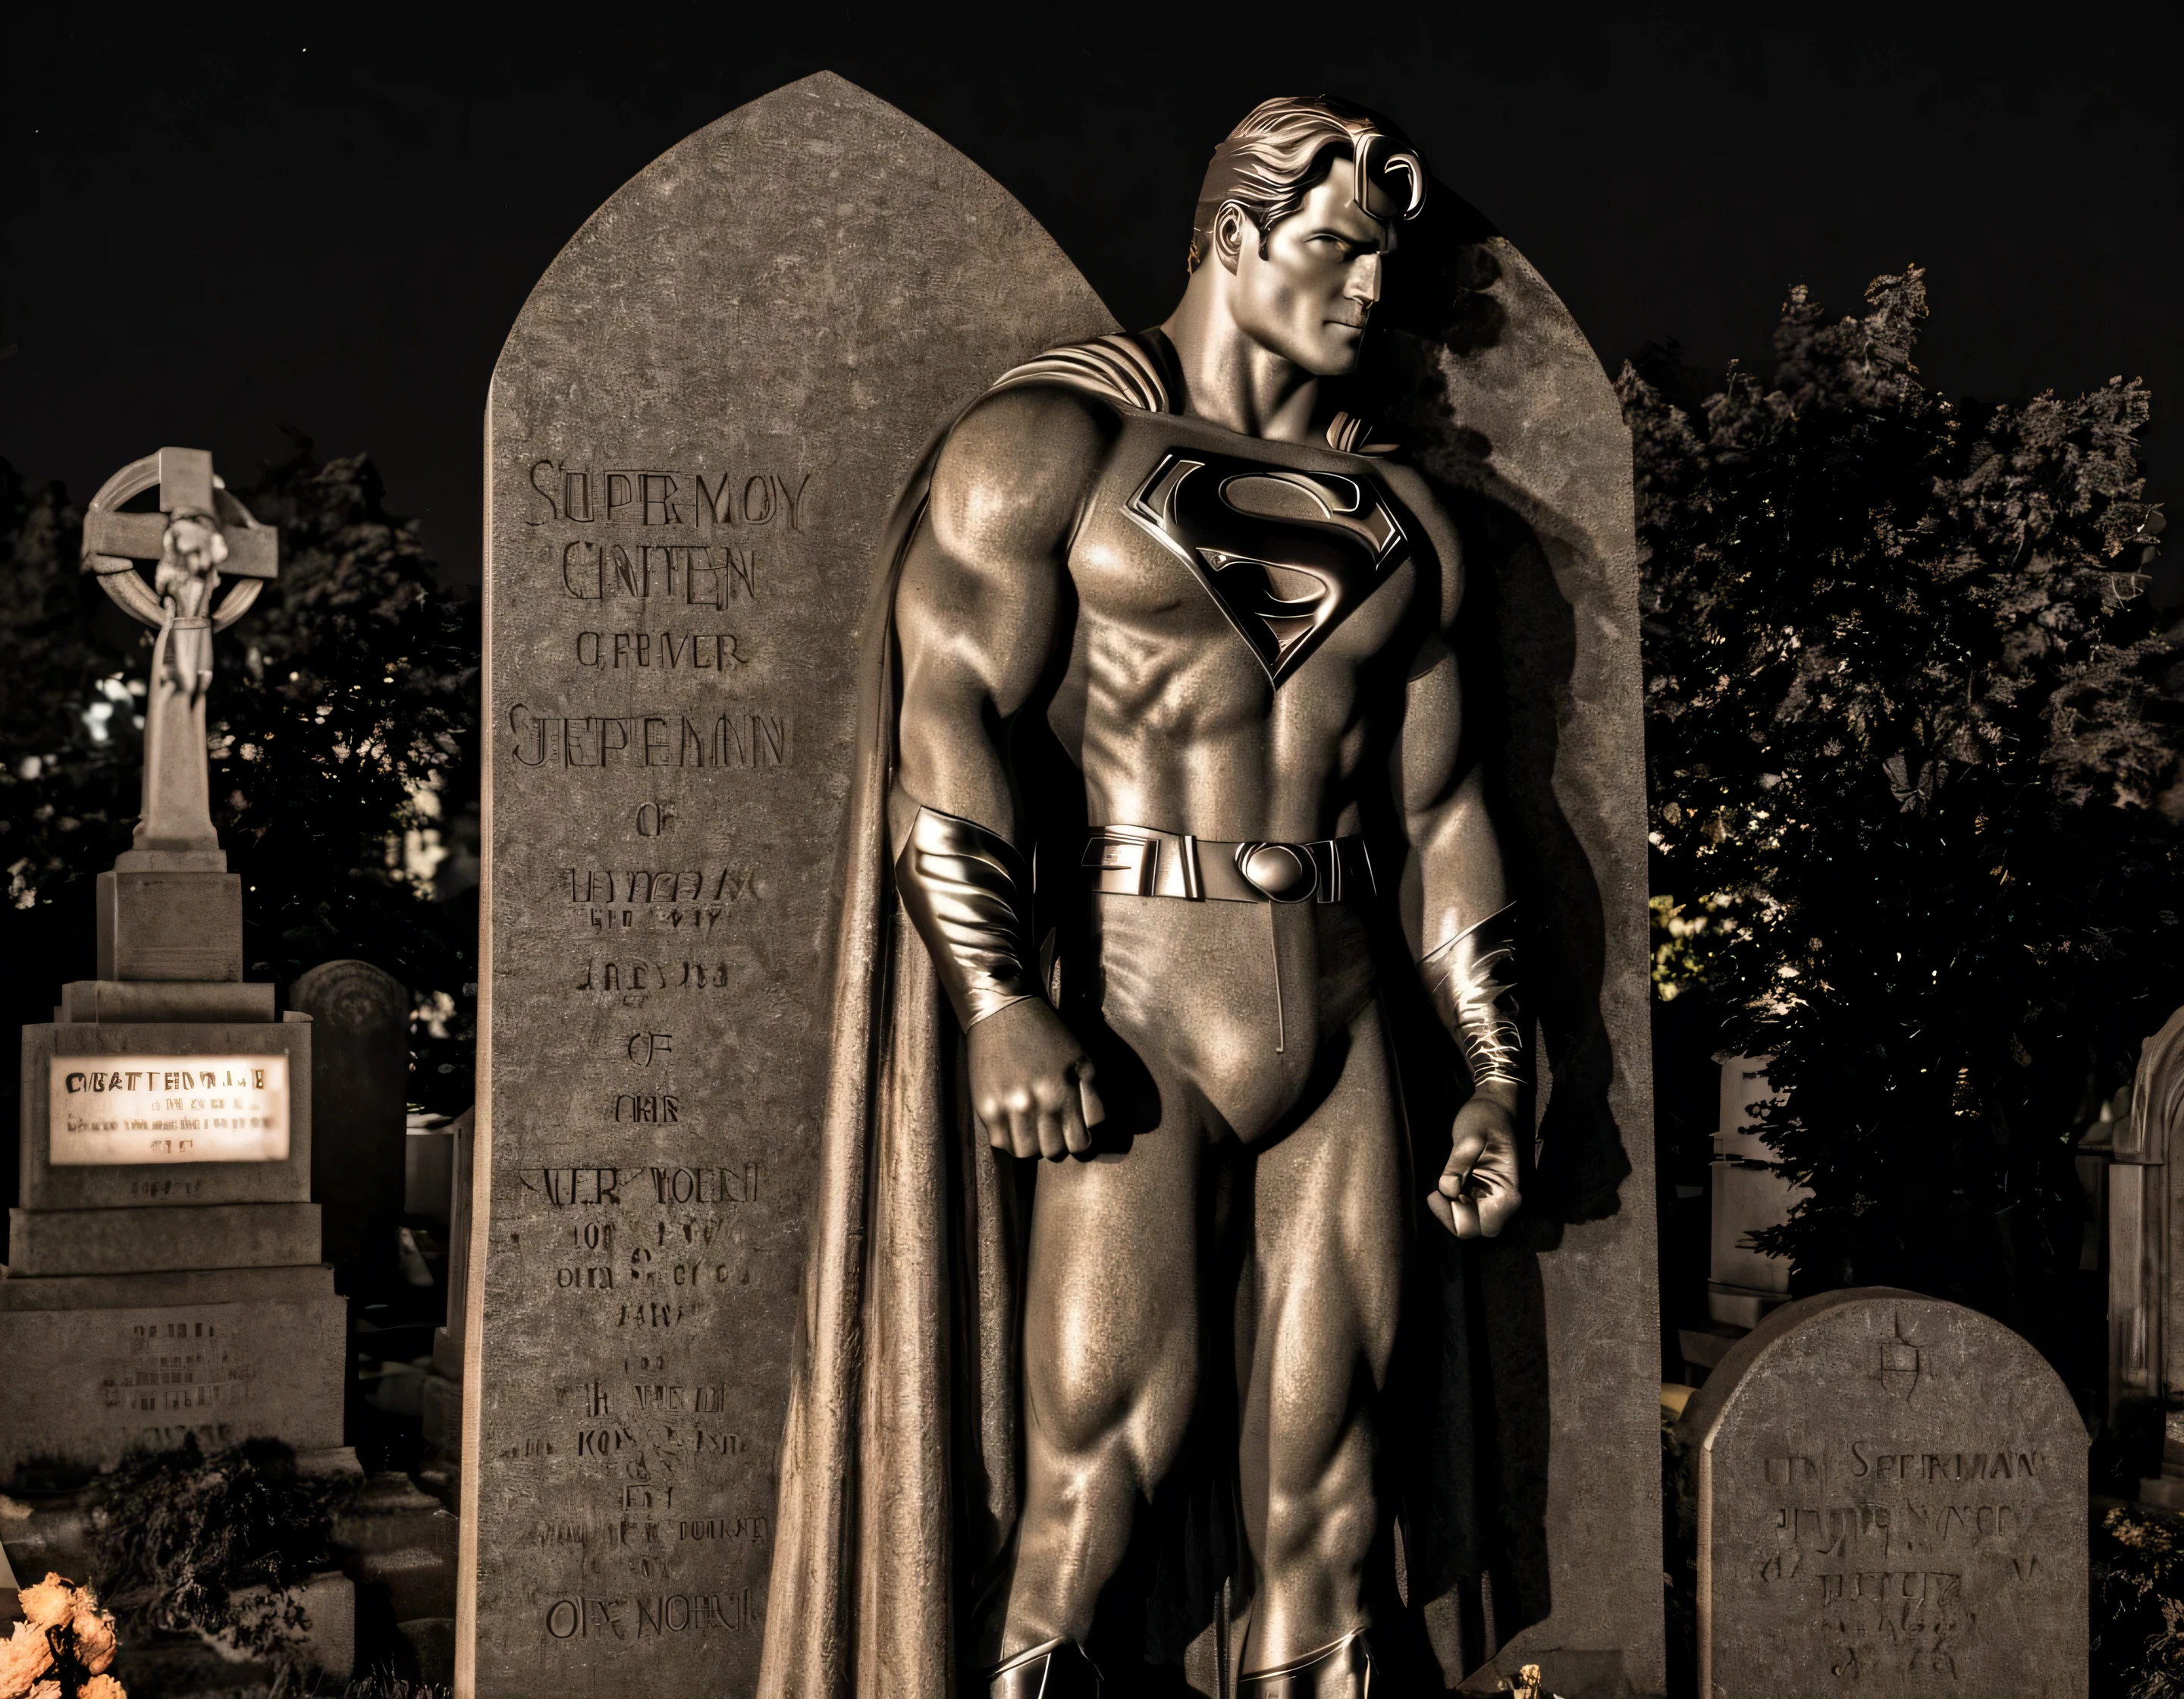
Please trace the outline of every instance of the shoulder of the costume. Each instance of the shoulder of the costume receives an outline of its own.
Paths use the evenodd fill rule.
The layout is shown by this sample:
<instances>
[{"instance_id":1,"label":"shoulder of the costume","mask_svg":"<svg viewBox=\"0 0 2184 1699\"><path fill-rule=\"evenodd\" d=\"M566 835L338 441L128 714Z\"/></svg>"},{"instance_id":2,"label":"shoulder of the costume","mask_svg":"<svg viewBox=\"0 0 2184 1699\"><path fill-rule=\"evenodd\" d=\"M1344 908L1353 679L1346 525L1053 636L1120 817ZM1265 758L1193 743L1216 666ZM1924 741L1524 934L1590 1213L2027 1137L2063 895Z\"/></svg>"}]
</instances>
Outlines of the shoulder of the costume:
<instances>
[{"instance_id":1,"label":"shoulder of the costume","mask_svg":"<svg viewBox=\"0 0 2184 1699\"><path fill-rule=\"evenodd\" d=\"M1089 396L1120 408L1162 415L1176 411L1175 392L1163 351L1149 333L1113 333L1085 341L1059 345L1003 373L989 387L989 395L1032 386L1054 387Z\"/></svg>"}]
</instances>

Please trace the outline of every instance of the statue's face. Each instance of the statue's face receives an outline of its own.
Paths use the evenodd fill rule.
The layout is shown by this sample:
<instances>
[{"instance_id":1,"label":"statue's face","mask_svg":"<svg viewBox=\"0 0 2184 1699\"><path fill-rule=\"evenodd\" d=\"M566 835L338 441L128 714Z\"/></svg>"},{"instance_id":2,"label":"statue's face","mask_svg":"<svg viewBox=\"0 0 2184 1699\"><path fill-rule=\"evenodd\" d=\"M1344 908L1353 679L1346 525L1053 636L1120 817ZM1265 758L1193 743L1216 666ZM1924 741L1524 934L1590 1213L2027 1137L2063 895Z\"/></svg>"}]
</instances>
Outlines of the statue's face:
<instances>
[{"instance_id":1,"label":"statue's face","mask_svg":"<svg viewBox=\"0 0 2184 1699\"><path fill-rule=\"evenodd\" d=\"M1312 187L1296 210L1274 225L1262 259L1255 227L1243 220L1232 298L1235 322L1255 341L1318 376L1348 374L1357 364L1370 313L1381 294L1383 268L1396 245L1396 227L1370 217L1357 203L1355 165L1340 158L1326 179Z\"/></svg>"}]
</instances>

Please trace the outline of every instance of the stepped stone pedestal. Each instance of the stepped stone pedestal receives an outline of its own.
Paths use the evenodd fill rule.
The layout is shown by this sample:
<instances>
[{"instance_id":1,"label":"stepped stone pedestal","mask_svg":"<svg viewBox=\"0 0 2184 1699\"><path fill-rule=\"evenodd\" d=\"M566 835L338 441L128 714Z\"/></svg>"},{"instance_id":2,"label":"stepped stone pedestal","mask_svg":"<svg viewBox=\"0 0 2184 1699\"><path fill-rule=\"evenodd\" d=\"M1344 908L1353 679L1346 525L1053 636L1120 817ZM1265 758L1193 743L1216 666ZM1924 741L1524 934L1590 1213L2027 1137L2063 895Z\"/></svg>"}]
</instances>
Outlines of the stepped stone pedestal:
<instances>
[{"instance_id":1,"label":"stepped stone pedestal","mask_svg":"<svg viewBox=\"0 0 2184 1699\"><path fill-rule=\"evenodd\" d=\"M68 984L53 1023L24 1028L20 1207L10 1212L9 1255L0 1283L0 1479L35 1459L103 1468L131 1446L171 1446L192 1432L206 1446L270 1434L306 1451L342 1446L344 1307L320 1257L319 1206L310 1200L310 1024L301 1017L276 1017L272 986L241 983L240 913L214 894L201 902L188 881L232 883L224 873L183 872L164 878L173 908L227 924L233 939L204 942L199 956L224 955L237 971L232 980L105 979ZM143 961L127 900L112 905L101 958Z\"/></svg>"}]
</instances>

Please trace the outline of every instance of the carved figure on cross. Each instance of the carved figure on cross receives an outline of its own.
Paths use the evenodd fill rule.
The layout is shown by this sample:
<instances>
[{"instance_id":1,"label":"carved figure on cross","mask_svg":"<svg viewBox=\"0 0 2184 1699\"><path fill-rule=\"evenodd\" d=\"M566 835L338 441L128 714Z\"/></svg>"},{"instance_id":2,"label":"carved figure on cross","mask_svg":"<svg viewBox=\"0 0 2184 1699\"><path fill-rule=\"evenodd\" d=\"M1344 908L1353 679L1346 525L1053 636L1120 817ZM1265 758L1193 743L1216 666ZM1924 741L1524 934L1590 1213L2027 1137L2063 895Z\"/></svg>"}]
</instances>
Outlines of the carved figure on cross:
<instances>
[{"instance_id":1,"label":"carved figure on cross","mask_svg":"<svg viewBox=\"0 0 2184 1699\"><path fill-rule=\"evenodd\" d=\"M213 673L212 636L240 619L278 569L277 532L259 523L214 474L209 452L167 447L116 472L94 497L85 515L83 566L125 612L157 632L148 696L142 812L131 850L116 865L221 870L226 865L209 816L205 703ZM158 512L124 512L123 504L157 486ZM138 562L156 562L149 584L136 569ZM223 573L237 580L214 604Z\"/></svg>"}]
</instances>

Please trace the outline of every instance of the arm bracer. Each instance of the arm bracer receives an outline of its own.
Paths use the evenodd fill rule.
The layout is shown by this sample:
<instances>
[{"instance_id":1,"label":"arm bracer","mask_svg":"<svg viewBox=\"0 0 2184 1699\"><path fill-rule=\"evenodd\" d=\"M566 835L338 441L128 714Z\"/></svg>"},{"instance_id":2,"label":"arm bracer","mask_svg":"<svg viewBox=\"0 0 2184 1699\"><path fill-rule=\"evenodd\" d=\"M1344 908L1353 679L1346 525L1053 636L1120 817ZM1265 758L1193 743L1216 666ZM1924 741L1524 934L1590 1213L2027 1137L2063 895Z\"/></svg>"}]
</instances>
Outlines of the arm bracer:
<instances>
[{"instance_id":1,"label":"arm bracer","mask_svg":"<svg viewBox=\"0 0 2184 1699\"><path fill-rule=\"evenodd\" d=\"M1031 883L1017 851L999 835L976 823L921 806L896 865L896 880L905 911L925 943L960 1023L966 1029L1011 1005L1037 994L1029 936Z\"/></svg>"},{"instance_id":2,"label":"arm bracer","mask_svg":"<svg viewBox=\"0 0 2184 1699\"><path fill-rule=\"evenodd\" d=\"M1436 1013L1462 1045L1475 1087L1492 1079L1522 1083L1522 1060L1515 970L1515 908L1512 904L1449 938L1423 957L1418 968Z\"/></svg>"}]
</instances>

